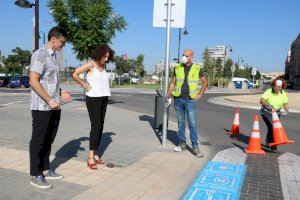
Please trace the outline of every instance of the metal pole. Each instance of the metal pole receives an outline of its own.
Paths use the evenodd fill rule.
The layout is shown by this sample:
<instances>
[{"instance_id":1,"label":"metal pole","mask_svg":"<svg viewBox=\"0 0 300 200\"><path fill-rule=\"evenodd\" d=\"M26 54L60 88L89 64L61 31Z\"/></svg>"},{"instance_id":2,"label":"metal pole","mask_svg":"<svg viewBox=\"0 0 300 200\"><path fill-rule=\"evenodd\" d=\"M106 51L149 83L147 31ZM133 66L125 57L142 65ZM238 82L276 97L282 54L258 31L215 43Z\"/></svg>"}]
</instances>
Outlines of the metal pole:
<instances>
[{"instance_id":1,"label":"metal pole","mask_svg":"<svg viewBox=\"0 0 300 200\"><path fill-rule=\"evenodd\" d=\"M39 0L35 0L35 34L34 51L38 49L39 47Z\"/></svg>"},{"instance_id":2,"label":"metal pole","mask_svg":"<svg viewBox=\"0 0 300 200\"><path fill-rule=\"evenodd\" d=\"M171 21L171 7L172 5L171 0L168 0L167 3L167 17L166 22L167 26L166 39L166 43L165 62L165 82L164 93L166 97L166 95L168 86L169 70L169 59L170 39ZM167 107L165 103L164 105L163 120L163 124L162 137L163 135L162 141L162 145L164 146L166 142L167 130Z\"/></svg>"},{"instance_id":3,"label":"metal pole","mask_svg":"<svg viewBox=\"0 0 300 200\"><path fill-rule=\"evenodd\" d=\"M181 28L179 28L179 37L178 48L178 52L177 61L179 64L180 60L180 52L181 38Z\"/></svg>"}]
</instances>

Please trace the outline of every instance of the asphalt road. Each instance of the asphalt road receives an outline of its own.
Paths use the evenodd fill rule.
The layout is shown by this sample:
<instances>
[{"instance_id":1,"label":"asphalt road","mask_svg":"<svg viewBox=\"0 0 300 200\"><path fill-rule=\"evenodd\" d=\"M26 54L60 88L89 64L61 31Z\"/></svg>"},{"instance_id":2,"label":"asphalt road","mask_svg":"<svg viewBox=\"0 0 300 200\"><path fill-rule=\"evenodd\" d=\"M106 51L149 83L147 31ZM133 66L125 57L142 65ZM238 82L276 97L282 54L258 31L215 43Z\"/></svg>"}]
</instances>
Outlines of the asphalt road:
<instances>
[{"instance_id":1,"label":"asphalt road","mask_svg":"<svg viewBox=\"0 0 300 200\"><path fill-rule=\"evenodd\" d=\"M197 102L197 119L199 131L199 135L202 137L202 141L208 142L213 146L217 148L228 148L234 146L241 147L239 148L247 147L248 143L247 140L251 133L253 122L253 115L260 114L258 110L245 109L241 108L240 111L240 129L242 133L238 139L232 139L226 134L226 130L231 129L231 126L234 115L234 108L214 104L207 102L208 99L213 97L227 95L229 94L205 94L200 101ZM116 107L120 108L145 114L150 116L154 116L154 109L155 95L151 94L130 94L119 92L114 92L110 98L110 105ZM295 141L295 144L284 145L280 146L278 151L283 152L291 152L300 155L300 145L296 145L300 143L300 122L299 124L300 114L291 113L287 116L282 117L282 123L289 138ZM17 103L28 104L28 91L18 91L18 93L11 93L11 90L0 90L0 106L8 106L12 103ZM260 122L260 127L262 142L263 144L266 133L266 127L262 119ZM176 122L177 121L173 106L171 106L169 120ZM81 98L81 95L73 95L74 98Z\"/></svg>"},{"instance_id":2,"label":"asphalt road","mask_svg":"<svg viewBox=\"0 0 300 200\"><path fill-rule=\"evenodd\" d=\"M220 146L221 148L225 148L235 146L243 148L248 146L248 138L251 134L253 123L253 115L258 114L259 116L259 111L255 110L240 108L240 125L241 135L238 140L232 139L226 134L226 130L231 129L231 126L234 115L234 109L236 108L218 105L207 102L208 99L214 97L227 95L229 94L205 94L201 100L197 104L197 120L199 129L199 133L203 138L205 142L209 142L214 146ZM154 109L155 95L145 94L134 94L130 95L119 93L114 93L111 98L111 105L120 108L146 114L152 116L154 115ZM284 152L291 152L300 155L300 145L295 145L300 143L300 123L299 125L300 114L289 113L289 115L282 117L282 121L285 131L289 138L295 141L295 144L284 145L279 147L277 151ZM265 125L262 119L260 119L260 128L262 141L263 145L267 130ZM177 123L175 112L173 106L171 106L169 120Z\"/></svg>"}]
</instances>

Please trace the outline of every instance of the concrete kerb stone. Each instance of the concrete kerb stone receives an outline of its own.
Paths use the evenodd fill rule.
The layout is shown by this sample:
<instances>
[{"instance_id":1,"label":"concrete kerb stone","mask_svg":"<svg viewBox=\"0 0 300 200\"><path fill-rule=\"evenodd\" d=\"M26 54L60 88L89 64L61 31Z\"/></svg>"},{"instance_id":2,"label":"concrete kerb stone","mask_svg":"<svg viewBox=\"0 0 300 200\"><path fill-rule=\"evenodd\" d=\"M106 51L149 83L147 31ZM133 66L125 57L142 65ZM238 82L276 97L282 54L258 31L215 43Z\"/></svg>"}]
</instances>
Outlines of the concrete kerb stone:
<instances>
[{"instance_id":1,"label":"concrete kerb stone","mask_svg":"<svg viewBox=\"0 0 300 200\"><path fill-rule=\"evenodd\" d=\"M261 106L253 105L237 101L234 101L226 99L226 96L222 96L220 97L215 97L208 99L208 102L211 103L226 106L230 107L247 108L245 109L260 110L261 108ZM292 113L300 113L300 110L296 109L290 109L288 110Z\"/></svg>"}]
</instances>

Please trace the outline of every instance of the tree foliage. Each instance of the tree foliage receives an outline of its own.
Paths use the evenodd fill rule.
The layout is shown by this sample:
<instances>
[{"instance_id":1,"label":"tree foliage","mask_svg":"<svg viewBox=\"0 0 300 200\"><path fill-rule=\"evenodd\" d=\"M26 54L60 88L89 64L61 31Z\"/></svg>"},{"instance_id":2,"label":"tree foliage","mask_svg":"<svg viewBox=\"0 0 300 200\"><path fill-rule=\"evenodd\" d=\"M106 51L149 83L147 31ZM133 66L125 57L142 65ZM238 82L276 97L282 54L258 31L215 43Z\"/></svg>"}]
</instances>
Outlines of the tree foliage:
<instances>
[{"instance_id":1,"label":"tree foliage","mask_svg":"<svg viewBox=\"0 0 300 200\"><path fill-rule=\"evenodd\" d=\"M31 52L27 50L22 50L21 48L17 47L16 48L12 50L12 54L8 55L7 57L3 57L2 61L3 61L4 66L4 70L6 74L13 73L22 74L25 67L29 65L30 64Z\"/></svg>"},{"instance_id":2,"label":"tree foliage","mask_svg":"<svg viewBox=\"0 0 300 200\"><path fill-rule=\"evenodd\" d=\"M127 59L126 61L123 57L124 56L116 56L118 55L114 56L114 61L116 68L116 70L115 68L117 74L120 75L125 74L123 73L128 73L130 70L130 64Z\"/></svg>"},{"instance_id":3,"label":"tree foliage","mask_svg":"<svg viewBox=\"0 0 300 200\"><path fill-rule=\"evenodd\" d=\"M116 71L118 75L121 75L125 73L129 73L136 74L141 77L144 77L146 74L146 72L144 68L144 55L140 54L135 58L132 58L126 59L125 60L123 56L115 56L114 60L116 67Z\"/></svg>"},{"instance_id":4,"label":"tree foliage","mask_svg":"<svg viewBox=\"0 0 300 200\"><path fill-rule=\"evenodd\" d=\"M218 58L214 60L214 69L215 77L218 78L224 77L223 76L223 62L221 58Z\"/></svg>"},{"instance_id":5,"label":"tree foliage","mask_svg":"<svg viewBox=\"0 0 300 200\"><path fill-rule=\"evenodd\" d=\"M230 79L232 75L232 71L233 61L231 59L227 59L229 60L226 60L225 65L223 77L229 79Z\"/></svg>"},{"instance_id":6,"label":"tree foliage","mask_svg":"<svg viewBox=\"0 0 300 200\"><path fill-rule=\"evenodd\" d=\"M123 17L114 13L111 4L109 0L48 0L48 5L51 9L53 18L56 23L67 31L68 37L68 41L73 45L73 49L76 53L79 60L83 60L91 56L91 53L99 43L109 44L115 36L117 30L121 32L126 29L125 28L127 24Z\"/></svg>"},{"instance_id":7,"label":"tree foliage","mask_svg":"<svg viewBox=\"0 0 300 200\"><path fill-rule=\"evenodd\" d=\"M210 57L208 49L209 48L205 48L205 49L202 55L203 67L204 70L206 74L209 78L212 77L213 73L213 63L211 58Z\"/></svg>"}]
</instances>

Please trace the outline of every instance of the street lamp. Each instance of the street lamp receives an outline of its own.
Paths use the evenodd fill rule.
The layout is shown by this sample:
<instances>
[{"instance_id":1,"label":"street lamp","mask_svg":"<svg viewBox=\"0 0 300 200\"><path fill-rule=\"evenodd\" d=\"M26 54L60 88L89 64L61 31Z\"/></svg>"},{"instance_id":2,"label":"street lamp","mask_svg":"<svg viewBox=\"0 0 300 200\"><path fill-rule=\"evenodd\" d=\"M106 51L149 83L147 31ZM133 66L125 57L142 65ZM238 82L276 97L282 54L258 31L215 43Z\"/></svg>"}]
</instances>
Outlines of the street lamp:
<instances>
[{"instance_id":1,"label":"street lamp","mask_svg":"<svg viewBox=\"0 0 300 200\"><path fill-rule=\"evenodd\" d=\"M39 31L39 34L43 34L43 44L45 45L45 32L42 31ZM40 36L40 35L39 36ZM40 37L39 37L40 38Z\"/></svg>"},{"instance_id":2,"label":"street lamp","mask_svg":"<svg viewBox=\"0 0 300 200\"><path fill-rule=\"evenodd\" d=\"M38 49L39 47L39 0L35 0L35 3L31 3L26 0L17 0L14 4L22 8L30 8L35 7L34 14L34 51Z\"/></svg>"},{"instance_id":3,"label":"street lamp","mask_svg":"<svg viewBox=\"0 0 300 200\"><path fill-rule=\"evenodd\" d=\"M179 28L179 36L178 51L177 61L179 64L180 60L180 50L181 38L181 34L185 35L185 36L189 34L186 29L186 26L185 29L183 33L181 33L181 28Z\"/></svg>"}]
</instances>

